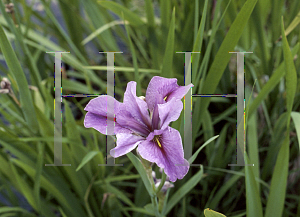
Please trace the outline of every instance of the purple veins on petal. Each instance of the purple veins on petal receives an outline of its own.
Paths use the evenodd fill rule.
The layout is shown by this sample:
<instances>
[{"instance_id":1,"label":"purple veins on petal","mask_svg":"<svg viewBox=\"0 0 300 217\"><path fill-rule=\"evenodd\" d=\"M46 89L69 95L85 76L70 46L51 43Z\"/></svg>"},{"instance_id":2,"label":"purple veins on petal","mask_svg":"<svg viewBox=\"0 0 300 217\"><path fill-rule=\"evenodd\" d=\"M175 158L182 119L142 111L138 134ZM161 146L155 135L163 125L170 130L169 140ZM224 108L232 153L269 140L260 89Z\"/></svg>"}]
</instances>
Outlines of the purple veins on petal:
<instances>
[{"instance_id":1,"label":"purple veins on petal","mask_svg":"<svg viewBox=\"0 0 300 217\"><path fill-rule=\"evenodd\" d=\"M186 86L178 86L178 88L177 88L169 94L168 98L166 100L167 102L174 98L178 99L182 99L186 94L189 90L189 89L195 85L192 84L190 84Z\"/></svg>"},{"instance_id":2,"label":"purple veins on petal","mask_svg":"<svg viewBox=\"0 0 300 217\"><path fill-rule=\"evenodd\" d=\"M189 169L189 164L184 158L183 148L180 135L178 131L170 127L167 127L171 129L167 129L163 130L159 130L154 133L150 133L146 140L140 143L137 149L140 155L145 159L151 162L155 162L159 167L163 168L166 174L170 179L170 181L174 182L178 179L182 179L187 173ZM161 149L155 141L151 140L158 132L162 132L160 140L161 142ZM185 165L183 166L177 166L179 165Z\"/></svg>"},{"instance_id":3,"label":"purple veins on petal","mask_svg":"<svg viewBox=\"0 0 300 217\"><path fill-rule=\"evenodd\" d=\"M145 124L138 121L132 116L130 112L129 112L125 109L120 109L118 115L118 122L121 126L131 130L132 131L145 137L149 134L150 130L149 129Z\"/></svg>"},{"instance_id":4,"label":"purple veins on petal","mask_svg":"<svg viewBox=\"0 0 300 217\"><path fill-rule=\"evenodd\" d=\"M183 108L183 102L182 104L181 100L176 100L174 97L173 99L166 103L157 105L158 109L159 116L161 123L161 127L159 128L163 129L167 128L172 121L176 121L179 117Z\"/></svg>"},{"instance_id":5,"label":"purple veins on petal","mask_svg":"<svg viewBox=\"0 0 300 217\"><path fill-rule=\"evenodd\" d=\"M126 110L129 111L134 118L141 123L149 127L150 125L150 118L148 114L148 108L147 103L143 100L136 96L136 82L132 81L128 83L127 86L124 96L124 105L126 105Z\"/></svg>"},{"instance_id":6,"label":"purple veins on petal","mask_svg":"<svg viewBox=\"0 0 300 217\"><path fill-rule=\"evenodd\" d=\"M177 79L174 78L170 79L157 76L154 76L149 83L146 93L146 101L148 105L149 110L152 111L153 111L154 108L156 103L160 103L158 104L164 103L164 97L167 96L167 95L178 87L177 83Z\"/></svg>"},{"instance_id":7,"label":"purple veins on petal","mask_svg":"<svg viewBox=\"0 0 300 217\"><path fill-rule=\"evenodd\" d=\"M87 105L84 110L88 111L85 117L84 121L84 125L87 129L91 127L95 129L101 133L107 135L113 135L116 133L121 132L126 133L130 133L131 131L123 127L119 124L116 121L115 124L114 129L114 133L107 133L107 121L114 121L114 114L118 114L121 103L116 100L112 97L107 95L103 95L89 101ZM114 112L108 112L108 100L114 102Z\"/></svg>"},{"instance_id":8,"label":"purple veins on petal","mask_svg":"<svg viewBox=\"0 0 300 217\"><path fill-rule=\"evenodd\" d=\"M158 105L156 104L153 111L152 116L152 130L158 129L159 127L159 120L160 122L159 118Z\"/></svg>"},{"instance_id":9,"label":"purple veins on petal","mask_svg":"<svg viewBox=\"0 0 300 217\"><path fill-rule=\"evenodd\" d=\"M124 133L119 133L116 135L117 139L117 147L116 147L110 151L111 156L115 157L115 158L126 154L136 148L138 144L139 144L144 140L146 140L142 137L137 135Z\"/></svg>"}]
</instances>

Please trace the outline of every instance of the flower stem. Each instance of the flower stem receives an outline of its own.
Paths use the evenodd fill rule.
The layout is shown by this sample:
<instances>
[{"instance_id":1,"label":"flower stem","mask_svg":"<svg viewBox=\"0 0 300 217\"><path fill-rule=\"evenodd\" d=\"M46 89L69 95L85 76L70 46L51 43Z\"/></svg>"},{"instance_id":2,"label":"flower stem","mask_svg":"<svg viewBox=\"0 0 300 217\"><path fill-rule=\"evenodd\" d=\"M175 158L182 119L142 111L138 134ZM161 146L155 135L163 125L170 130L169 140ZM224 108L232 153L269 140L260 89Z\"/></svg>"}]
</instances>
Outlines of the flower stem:
<instances>
[{"instance_id":1,"label":"flower stem","mask_svg":"<svg viewBox=\"0 0 300 217\"><path fill-rule=\"evenodd\" d=\"M163 209L165 200L165 194L162 192L160 192L156 195L158 195L159 202L158 207L159 212L161 213Z\"/></svg>"},{"instance_id":2,"label":"flower stem","mask_svg":"<svg viewBox=\"0 0 300 217\"><path fill-rule=\"evenodd\" d=\"M156 194L158 194L164 185L164 184L166 180L166 174L164 173L164 169L162 172L162 178L160 184L156 190Z\"/></svg>"},{"instance_id":3,"label":"flower stem","mask_svg":"<svg viewBox=\"0 0 300 217\"><path fill-rule=\"evenodd\" d=\"M144 167L146 171L147 176L151 184L154 191L155 193L155 190L156 192L155 185L152 175L152 164L146 160L144 159L140 156L140 157L142 164Z\"/></svg>"},{"instance_id":4,"label":"flower stem","mask_svg":"<svg viewBox=\"0 0 300 217\"><path fill-rule=\"evenodd\" d=\"M155 211L155 215L158 217L162 217L162 215L161 213L163 209L165 200L165 193L161 191L162 187L163 187L166 180L166 175L163 170L162 172L162 176L160 185L156 189L152 173L152 163L144 159L140 156L139 156L146 172L148 178L156 195L150 198L154 209Z\"/></svg>"}]
</instances>

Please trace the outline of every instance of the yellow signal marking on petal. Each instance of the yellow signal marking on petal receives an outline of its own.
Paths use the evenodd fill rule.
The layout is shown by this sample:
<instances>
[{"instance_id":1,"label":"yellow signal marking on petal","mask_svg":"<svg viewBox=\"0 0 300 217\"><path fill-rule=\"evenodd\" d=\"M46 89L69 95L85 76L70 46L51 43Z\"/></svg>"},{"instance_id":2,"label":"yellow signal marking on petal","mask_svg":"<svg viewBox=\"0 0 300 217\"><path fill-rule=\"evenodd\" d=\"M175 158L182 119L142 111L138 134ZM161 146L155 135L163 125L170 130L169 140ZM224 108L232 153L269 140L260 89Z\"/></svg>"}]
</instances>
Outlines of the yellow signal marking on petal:
<instances>
[{"instance_id":1,"label":"yellow signal marking on petal","mask_svg":"<svg viewBox=\"0 0 300 217\"><path fill-rule=\"evenodd\" d=\"M167 95L164 99L165 101L167 99Z\"/></svg>"},{"instance_id":2,"label":"yellow signal marking on petal","mask_svg":"<svg viewBox=\"0 0 300 217\"><path fill-rule=\"evenodd\" d=\"M160 148L161 148L161 145L158 139L159 138L155 138L157 143Z\"/></svg>"}]
</instances>

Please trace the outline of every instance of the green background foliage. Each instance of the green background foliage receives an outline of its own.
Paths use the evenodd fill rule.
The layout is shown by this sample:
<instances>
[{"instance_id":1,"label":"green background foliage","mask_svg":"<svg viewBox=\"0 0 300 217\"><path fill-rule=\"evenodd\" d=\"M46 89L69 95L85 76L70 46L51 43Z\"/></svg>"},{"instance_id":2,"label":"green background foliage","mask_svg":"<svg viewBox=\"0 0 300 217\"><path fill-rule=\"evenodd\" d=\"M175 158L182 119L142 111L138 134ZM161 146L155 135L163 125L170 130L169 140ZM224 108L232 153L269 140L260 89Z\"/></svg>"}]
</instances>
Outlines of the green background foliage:
<instances>
[{"instance_id":1,"label":"green background foliage","mask_svg":"<svg viewBox=\"0 0 300 217\"><path fill-rule=\"evenodd\" d=\"M81 217L122 216L204 216L204 209L209 208L230 217L246 216L255 217L300 216L300 159L299 155L300 139L300 73L299 46L300 1L268 0L188 0L121 0L107 1L85 0L30 1L20 0L4 1L0 2L0 78L7 77L11 84L10 94L0 94L0 216L43 216L48 217L63 216ZM83 122L85 114L84 107L92 97L63 97L62 123L63 163L73 165L69 167L47 167L43 165L53 163L54 143L54 56L46 51L70 51L70 54L63 54L62 87L63 94L106 94L106 56L97 52L102 51L123 51L123 54L115 54L115 98L122 102L127 82L137 81L137 96L145 95L148 83L153 76L177 78L179 85L184 85L184 55L175 53L179 51L197 51L202 53L192 55L192 72L193 94L236 94L236 54L227 53L233 51L254 51L245 55L246 143L245 161L255 167L231 167L227 165L236 163L236 98L214 97L192 97L193 158L187 159L191 163L201 164L201 167L191 167L187 175L174 183L175 187L168 190L160 211L156 206L158 194L152 187L141 163L134 152L115 160L124 166L102 167L97 164L105 164L106 150L106 136L93 129L84 129ZM184 112L171 126L184 135ZM13 13L6 13L5 8L9 2L15 5ZM158 168L154 165L157 177L161 178Z\"/></svg>"}]
</instances>

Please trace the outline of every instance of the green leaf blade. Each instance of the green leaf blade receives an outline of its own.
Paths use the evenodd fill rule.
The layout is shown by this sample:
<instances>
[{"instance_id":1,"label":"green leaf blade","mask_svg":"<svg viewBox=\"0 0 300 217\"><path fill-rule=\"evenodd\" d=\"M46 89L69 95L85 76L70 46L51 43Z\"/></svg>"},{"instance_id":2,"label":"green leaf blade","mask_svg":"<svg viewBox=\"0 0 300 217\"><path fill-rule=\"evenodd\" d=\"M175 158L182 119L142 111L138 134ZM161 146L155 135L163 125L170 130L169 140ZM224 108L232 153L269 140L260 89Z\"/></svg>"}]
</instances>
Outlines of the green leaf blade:
<instances>
[{"instance_id":1,"label":"green leaf blade","mask_svg":"<svg viewBox=\"0 0 300 217\"><path fill-rule=\"evenodd\" d=\"M128 9L121 5L115 2L109 1L100 1L99 4L105 8L110 10L115 13L120 17L122 17L122 13L124 13L125 20L127 20L131 25L140 26L144 25L145 23L141 20L139 16L132 12Z\"/></svg>"},{"instance_id":2,"label":"green leaf blade","mask_svg":"<svg viewBox=\"0 0 300 217\"><path fill-rule=\"evenodd\" d=\"M188 161L191 165L197 157L201 150L211 142L218 138L220 136L218 135L217 135L213 137L208 140L200 147L199 148L192 156Z\"/></svg>"},{"instance_id":3,"label":"green leaf blade","mask_svg":"<svg viewBox=\"0 0 300 217\"><path fill-rule=\"evenodd\" d=\"M289 130L290 116L292 109L295 95L297 86L297 75L295 67L293 60L293 57L286 37L284 33L284 29L283 18L282 19L281 26L282 34L283 38L282 38L285 67L286 73L286 95L287 111L288 115L287 126Z\"/></svg>"},{"instance_id":4,"label":"green leaf blade","mask_svg":"<svg viewBox=\"0 0 300 217\"><path fill-rule=\"evenodd\" d=\"M294 123L298 139L299 150L300 152L300 113L298 112L292 112L291 115L292 118Z\"/></svg>"},{"instance_id":5,"label":"green leaf blade","mask_svg":"<svg viewBox=\"0 0 300 217\"><path fill-rule=\"evenodd\" d=\"M286 138L280 149L275 166L272 178L269 195L266 208L265 217L268 217L281 216L283 212L285 198L287 181L288 174L289 148L289 137L286 137Z\"/></svg>"},{"instance_id":6,"label":"green leaf blade","mask_svg":"<svg viewBox=\"0 0 300 217\"><path fill-rule=\"evenodd\" d=\"M165 77L170 78L174 77L172 70L173 60L175 34L175 7L173 10L171 23L170 25L167 42L163 60L162 71L162 76Z\"/></svg>"},{"instance_id":7,"label":"green leaf blade","mask_svg":"<svg viewBox=\"0 0 300 217\"><path fill-rule=\"evenodd\" d=\"M254 173L253 168L252 166L246 166L245 169L245 173L246 193L246 204L247 216L263 217L263 213L261 199L257 183L256 182ZM245 163L246 165L249 164L248 156L245 153Z\"/></svg>"},{"instance_id":8,"label":"green leaf blade","mask_svg":"<svg viewBox=\"0 0 300 217\"><path fill-rule=\"evenodd\" d=\"M241 36L248 20L249 20L251 14L258 0L249 0L245 2L245 3L231 26L222 43L218 51L210 68L202 89L203 90L201 94L214 94L218 84L222 76L229 61L231 56L228 52L233 51ZM199 102L200 106L199 110L204 111L208 106L210 101L210 97L200 98ZM200 127L200 124L202 120L204 114L200 113L198 118L199 122L197 126L197 131Z\"/></svg>"},{"instance_id":9,"label":"green leaf blade","mask_svg":"<svg viewBox=\"0 0 300 217\"><path fill-rule=\"evenodd\" d=\"M202 178L203 176L203 168L201 164L200 168L201 168L199 172L198 172L190 179L180 188L175 192L168 202L167 205L165 213L163 213L163 215L167 215L176 204L193 188L197 185Z\"/></svg>"},{"instance_id":10,"label":"green leaf blade","mask_svg":"<svg viewBox=\"0 0 300 217\"><path fill-rule=\"evenodd\" d=\"M290 140L289 136L290 118L293 104L296 91L297 81L297 76L292 56L287 39L284 33L284 29L283 18L281 24L281 31L283 38L283 49L285 66L286 74L286 94L287 114L288 116L287 121L287 125L286 136L284 141L280 148L277 158L272 178L269 197L267 203L266 212L265 217L277 216L281 216L283 212L285 200L287 181L288 176L289 158L289 146Z\"/></svg>"},{"instance_id":11,"label":"green leaf blade","mask_svg":"<svg viewBox=\"0 0 300 217\"><path fill-rule=\"evenodd\" d=\"M25 75L23 71L15 53L12 47L5 34L2 26L0 26L0 44L1 50L5 58L7 64L11 72L17 83L19 90L20 96L20 100L21 108L23 112L25 119L28 124L33 132L36 133L38 130L38 124L34 111L33 102Z\"/></svg>"},{"instance_id":12,"label":"green leaf blade","mask_svg":"<svg viewBox=\"0 0 300 217\"><path fill-rule=\"evenodd\" d=\"M79 166L77 167L76 172L78 171L91 160L100 152L96 151L92 151L88 153L87 153L83 159L82 160Z\"/></svg>"},{"instance_id":13,"label":"green leaf blade","mask_svg":"<svg viewBox=\"0 0 300 217\"><path fill-rule=\"evenodd\" d=\"M133 164L139 173L150 196L153 197L155 194L154 190L151 185L151 184L148 179L146 172L141 162L140 161L133 153L129 152L128 154L127 152L127 156Z\"/></svg>"}]
</instances>

